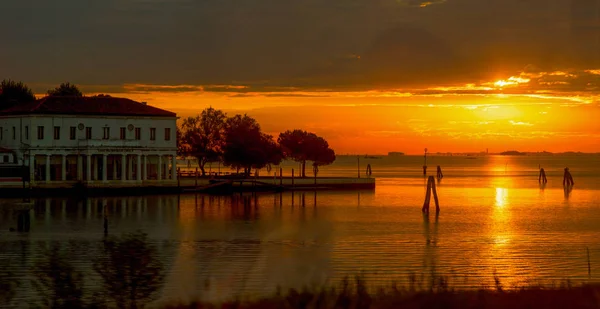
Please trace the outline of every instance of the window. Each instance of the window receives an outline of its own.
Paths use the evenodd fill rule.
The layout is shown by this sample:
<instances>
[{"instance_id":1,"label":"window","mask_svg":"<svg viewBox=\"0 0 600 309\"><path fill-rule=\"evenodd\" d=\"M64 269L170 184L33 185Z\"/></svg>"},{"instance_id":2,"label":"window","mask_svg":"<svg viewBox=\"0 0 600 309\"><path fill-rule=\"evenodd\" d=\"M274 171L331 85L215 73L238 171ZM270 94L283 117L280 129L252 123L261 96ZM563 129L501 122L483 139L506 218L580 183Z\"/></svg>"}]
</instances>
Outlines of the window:
<instances>
[{"instance_id":1,"label":"window","mask_svg":"<svg viewBox=\"0 0 600 309\"><path fill-rule=\"evenodd\" d=\"M155 140L156 138L156 128L150 128L150 140Z\"/></svg>"},{"instance_id":2,"label":"window","mask_svg":"<svg viewBox=\"0 0 600 309\"><path fill-rule=\"evenodd\" d=\"M29 138L29 126L25 126L25 139L28 140Z\"/></svg>"},{"instance_id":3,"label":"window","mask_svg":"<svg viewBox=\"0 0 600 309\"><path fill-rule=\"evenodd\" d=\"M16 127L13 126L12 129L13 140L16 140Z\"/></svg>"},{"instance_id":4,"label":"window","mask_svg":"<svg viewBox=\"0 0 600 309\"><path fill-rule=\"evenodd\" d=\"M76 127L70 127L70 132L69 137L70 135L70 140L75 140L76 138Z\"/></svg>"},{"instance_id":5,"label":"window","mask_svg":"<svg viewBox=\"0 0 600 309\"><path fill-rule=\"evenodd\" d=\"M44 138L44 126L38 126L37 129L38 140L43 140Z\"/></svg>"},{"instance_id":6,"label":"window","mask_svg":"<svg viewBox=\"0 0 600 309\"><path fill-rule=\"evenodd\" d=\"M137 140L141 140L141 128L135 128L135 139Z\"/></svg>"},{"instance_id":7,"label":"window","mask_svg":"<svg viewBox=\"0 0 600 309\"><path fill-rule=\"evenodd\" d=\"M54 128L54 140L59 140L60 138L60 127L56 126Z\"/></svg>"},{"instance_id":8,"label":"window","mask_svg":"<svg viewBox=\"0 0 600 309\"><path fill-rule=\"evenodd\" d=\"M9 156L8 155L4 155L3 157L3 161L4 163L8 163L9 161Z\"/></svg>"},{"instance_id":9,"label":"window","mask_svg":"<svg viewBox=\"0 0 600 309\"><path fill-rule=\"evenodd\" d=\"M3 139L3 129L4 128L0 127L0 140Z\"/></svg>"},{"instance_id":10,"label":"window","mask_svg":"<svg viewBox=\"0 0 600 309\"><path fill-rule=\"evenodd\" d=\"M126 138L126 129L125 127L121 127L120 130L120 138L121 140L125 140Z\"/></svg>"},{"instance_id":11,"label":"window","mask_svg":"<svg viewBox=\"0 0 600 309\"><path fill-rule=\"evenodd\" d=\"M170 128L165 128L165 135L164 139L167 141L169 141L171 138L170 133L171 135L171 131Z\"/></svg>"},{"instance_id":12,"label":"window","mask_svg":"<svg viewBox=\"0 0 600 309\"><path fill-rule=\"evenodd\" d=\"M86 139L92 139L92 128L90 127L86 127Z\"/></svg>"},{"instance_id":13,"label":"window","mask_svg":"<svg viewBox=\"0 0 600 309\"><path fill-rule=\"evenodd\" d=\"M104 127L103 130L103 139L109 139L110 137L110 128L108 127Z\"/></svg>"}]
</instances>

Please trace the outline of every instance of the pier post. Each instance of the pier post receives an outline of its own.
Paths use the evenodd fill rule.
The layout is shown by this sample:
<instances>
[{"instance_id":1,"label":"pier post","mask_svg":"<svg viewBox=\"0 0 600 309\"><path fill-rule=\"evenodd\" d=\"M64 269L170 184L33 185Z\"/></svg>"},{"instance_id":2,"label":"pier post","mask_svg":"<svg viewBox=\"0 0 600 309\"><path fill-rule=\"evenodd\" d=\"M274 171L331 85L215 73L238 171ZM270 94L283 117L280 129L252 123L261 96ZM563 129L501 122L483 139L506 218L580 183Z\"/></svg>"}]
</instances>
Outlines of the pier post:
<instances>
[{"instance_id":1,"label":"pier post","mask_svg":"<svg viewBox=\"0 0 600 309\"><path fill-rule=\"evenodd\" d=\"M280 176L279 174L280 178L280 186L284 185L283 184L282 173L282 170L284 169L280 168Z\"/></svg>"},{"instance_id":2,"label":"pier post","mask_svg":"<svg viewBox=\"0 0 600 309\"><path fill-rule=\"evenodd\" d=\"M180 184L180 168L177 168L177 177L176 175L177 179L177 183L179 189L181 187Z\"/></svg>"},{"instance_id":3,"label":"pier post","mask_svg":"<svg viewBox=\"0 0 600 309\"><path fill-rule=\"evenodd\" d=\"M292 169L292 179L291 180L292 188L294 188L294 169Z\"/></svg>"},{"instance_id":4,"label":"pier post","mask_svg":"<svg viewBox=\"0 0 600 309\"><path fill-rule=\"evenodd\" d=\"M544 168L541 168L540 170L539 179L538 177L538 182L546 184L547 182L546 174Z\"/></svg>"},{"instance_id":5,"label":"pier post","mask_svg":"<svg viewBox=\"0 0 600 309\"><path fill-rule=\"evenodd\" d=\"M196 166L195 173L195 187L199 186L198 185L198 169Z\"/></svg>"},{"instance_id":6,"label":"pier post","mask_svg":"<svg viewBox=\"0 0 600 309\"><path fill-rule=\"evenodd\" d=\"M444 177L441 169L441 166L438 165L437 168L437 176L438 180L440 180Z\"/></svg>"},{"instance_id":7,"label":"pier post","mask_svg":"<svg viewBox=\"0 0 600 309\"><path fill-rule=\"evenodd\" d=\"M358 177L360 180L360 156L357 156L357 167Z\"/></svg>"},{"instance_id":8,"label":"pier post","mask_svg":"<svg viewBox=\"0 0 600 309\"><path fill-rule=\"evenodd\" d=\"M429 176L428 178L426 195L425 197L425 201L422 210L422 212L427 213L429 213L429 210L431 195L433 192L434 199L436 206L436 213L440 212L438 196L437 197L437 192L436 188L435 179L433 176Z\"/></svg>"},{"instance_id":9,"label":"pier post","mask_svg":"<svg viewBox=\"0 0 600 309\"><path fill-rule=\"evenodd\" d=\"M564 169L563 186L568 187L570 187L574 185L574 184L573 178L570 172L568 167Z\"/></svg>"}]
</instances>

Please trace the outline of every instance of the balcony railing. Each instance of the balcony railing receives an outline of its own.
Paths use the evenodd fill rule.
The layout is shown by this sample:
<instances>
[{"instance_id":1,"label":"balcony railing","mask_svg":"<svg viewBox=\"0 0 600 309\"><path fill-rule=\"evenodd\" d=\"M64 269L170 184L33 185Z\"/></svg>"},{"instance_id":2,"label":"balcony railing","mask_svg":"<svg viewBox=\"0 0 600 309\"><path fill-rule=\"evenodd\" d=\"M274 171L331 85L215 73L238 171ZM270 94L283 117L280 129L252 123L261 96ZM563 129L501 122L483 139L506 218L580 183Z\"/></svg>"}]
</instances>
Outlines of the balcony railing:
<instances>
[{"instance_id":1,"label":"balcony railing","mask_svg":"<svg viewBox=\"0 0 600 309\"><path fill-rule=\"evenodd\" d=\"M132 140L110 139L79 139L78 142L78 146L84 148L89 148L110 147L141 147L142 141L140 140Z\"/></svg>"}]
</instances>

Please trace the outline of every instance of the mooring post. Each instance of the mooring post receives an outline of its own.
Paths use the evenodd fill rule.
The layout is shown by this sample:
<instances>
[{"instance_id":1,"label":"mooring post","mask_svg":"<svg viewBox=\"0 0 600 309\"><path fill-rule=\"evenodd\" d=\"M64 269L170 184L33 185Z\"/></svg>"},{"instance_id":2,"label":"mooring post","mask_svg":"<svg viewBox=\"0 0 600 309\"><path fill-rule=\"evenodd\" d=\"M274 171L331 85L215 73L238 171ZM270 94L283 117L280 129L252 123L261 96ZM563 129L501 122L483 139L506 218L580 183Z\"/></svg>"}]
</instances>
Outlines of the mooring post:
<instances>
[{"instance_id":1,"label":"mooring post","mask_svg":"<svg viewBox=\"0 0 600 309\"><path fill-rule=\"evenodd\" d=\"M540 171L539 177L538 181L541 183L547 183L546 173L545 172L544 168L541 168Z\"/></svg>"},{"instance_id":2,"label":"mooring post","mask_svg":"<svg viewBox=\"0 0 600 309\"><path fill-rule=\"evenodd\" d=\"M431 195L431 181L428 181L427 183L426 194L424 204L422 210L424 212L429 212L430 201Z\"/></svg>"},{"instance_id":3,"label":"mooring post","mask_svg":"<svg viewBox=\"0 0 600 309\"><path fill-rule=\"evenodd\" d=\"M434 200L436 205L436 213L439 213L440 210L436 187L435 180L434 176L429 176L428 179L427 185L427 189L424 204L422 210L422 212L429 213L429 210L431 195L433 191Z\"/></svg>"},{"instance_id":4,"label":"mooring post","mask_svg":"<svg viewBox=\"0 0 600 309\"><path fill-rule=\"evenodd\" d=\"M195 171L195 187L199 186L198 185L198 169L196 166Z\"/></svg>"},{"instance_id":5,"label":"mooring post","mask_svg":"<svg viewBox=\"0 0 600 309\"><path fill-rule=\"evenodd\" d=\"M180 175L181 171L180 173L180 168L177 168L177 184L179 189L180 187Z\"/></svg>"},{"instance_id":6,"label":"mooring post","mask_svg":"<svg viewBox=\"0 0 600 309\"><path fill-rule=\"evenodd\" d=\"M294 188L294 173L295 175L294 170L292 167L292 171L291 175L292 175L291 181L292 189Z\"/></svg>"},{"instance_id":7,"label":"mooring post","mask_svg":"<svg viewBox=\"0 0 600 309\"><path fill-rule=\"evenodd\" d=\"M283 168L280 168L280 176L279 174L280 178L280 186L284 185L283 184L282 174Z\"/></svg>"},{"instance_id":8,"label":"mooring post","mask_svg":"<svg viewBox=\"0 0 600 309\"><path fill-rule=\"evenodd\" d=\"M568 167L564 169L563 186L568 187L570 187L574 185L574 184L573 178L570 172Z\"/></svg>"},{"instance_id":9,"label":"mooring post","mask_svg":"<svg viewBox=\"0 0 600 309\"><path fill-rule=\"evenodd\" d=\"M434 176L430 177L430 181L432 185L432 189L435 203L436 207L436 213L438 213L440 212L439 203L436 186L436 185L435 181L433 177Z\"/></svg>"},{"instance_id":10,"label":"mooring post","mask_svg":"<svg viewBox=\"0 0 600 309\"><path fill-rule=\"evenodd\" d=\"M441 169L441 166L438 165L437 168L437 176L438 180L440 180L444 177Z\"/></svg>"},{"instance_id":11,"label":"mooring post","mask_svg":"<svg viewBox=\"0 0 600 309\"><path fill-rule=\"evenodd\" d=\"M357 156L357 167L358 177L360 180L360 156Z\"/></svg>"}]
</instances>

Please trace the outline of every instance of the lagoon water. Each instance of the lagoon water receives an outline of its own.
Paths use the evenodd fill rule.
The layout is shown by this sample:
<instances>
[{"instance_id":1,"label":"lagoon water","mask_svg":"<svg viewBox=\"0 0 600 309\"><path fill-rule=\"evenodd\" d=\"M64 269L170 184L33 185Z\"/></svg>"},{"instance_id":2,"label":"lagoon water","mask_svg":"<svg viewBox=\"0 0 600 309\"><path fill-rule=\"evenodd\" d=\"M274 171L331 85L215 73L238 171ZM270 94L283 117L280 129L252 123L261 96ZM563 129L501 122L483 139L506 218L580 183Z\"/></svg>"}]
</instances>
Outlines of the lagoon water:
<instances>
[{"instance_id":1,"label":"lagoon water","mask_svg":"<svg viewBox=\"0 0 600 309\"><path fill-rule=\"evenodd\" d=\"M40 256L40 246L55 240L71 251L72 260L82 271L91 273L91 263L103 238L102 208L105 204L109 210L109 234L117 235L138 230L148 233L167 269L166 283L161 293L161 300L219 300L242 296L271 295L278 286L284 288L335 284L346 275L363 274L372 286L387 285L393 282L408 285L411 275L424 284L432 274L448 276L452 287L468 289L494 285L494 273L505 287L570 280L574 282L596 281L600 276L600 155L562 155L558 156L536 156L428 157L429 173L434 174L436 165L442 166L445 177L438 185L442 213L425 216L420 211L425 196L425 180L422 175L423 157L411 156L372 158L340 157L333 166L321 168L320 176L356 176L358 165L363 178L365 164L371 164L378 185L375 191L311 192L224 196L198 195L90 198L86 200L53 198L36 200L30 233L7 232L17 221L8 209L0 209L0 260L23 279L16 300L26 304L35 294L28 281L30 267ZM562 186L563 168L569 166L576 184L572 191L565 191ZM549 184L540 187L537 176L539 166L545 167ZM286 171L297 165L290 163L285 165ZM95 279L90 275L87 283L92 286Z\"/></svg>"}]
</instances>

